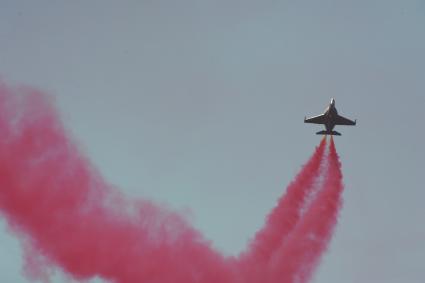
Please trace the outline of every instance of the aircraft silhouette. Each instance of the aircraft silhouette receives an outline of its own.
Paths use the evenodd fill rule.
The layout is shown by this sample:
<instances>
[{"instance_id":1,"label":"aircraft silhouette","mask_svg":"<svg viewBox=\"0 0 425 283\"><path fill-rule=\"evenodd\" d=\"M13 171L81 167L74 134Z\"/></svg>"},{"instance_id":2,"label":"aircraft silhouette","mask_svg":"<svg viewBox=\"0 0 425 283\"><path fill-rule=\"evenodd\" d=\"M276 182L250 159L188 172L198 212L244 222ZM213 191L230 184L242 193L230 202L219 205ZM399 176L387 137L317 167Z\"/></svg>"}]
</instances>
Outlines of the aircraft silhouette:
<instances>
[{"instance_id":1,"label":"aircraft silhouette","mask_svg":"<svg viewBox=\"0 0 425 283\"><path fill-rule=\"evenodd\" d=\"M335 100L333 97L328 107L326 108L324 113L320 115L308 118L304 117L304 122L306 123L323 124L327 130L320 131L315 134L322 135L335 135L342 136L339 132L333 130L336 125L350 125L352 126L356 125L356 120L353 121L349 119L339 115L335 106Z\"/></svg>"}]
</instances>

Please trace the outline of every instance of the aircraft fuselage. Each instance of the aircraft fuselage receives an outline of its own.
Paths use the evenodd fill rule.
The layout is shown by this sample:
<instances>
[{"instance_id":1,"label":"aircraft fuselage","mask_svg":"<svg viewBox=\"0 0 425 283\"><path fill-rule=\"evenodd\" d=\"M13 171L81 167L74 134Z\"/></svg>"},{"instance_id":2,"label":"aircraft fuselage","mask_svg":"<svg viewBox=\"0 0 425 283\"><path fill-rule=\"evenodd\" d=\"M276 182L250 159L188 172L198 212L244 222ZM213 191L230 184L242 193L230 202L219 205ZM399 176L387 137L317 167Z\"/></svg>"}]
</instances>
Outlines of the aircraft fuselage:
<instances>
[{"instance_id":1,"label":"aircraft fuselage","mask_svg":"<svg viewBox=\"0 0 425 283\"><path fill-rule=\"evenodd\" d=\"M324 116L325 114L325 123L324 125L326 129L326 131L330 131L329 132L333 130L336 124L336 117L338 116L338 112L335 105L335 101L333 98L331 102L325 111Z\"/></svg>"}]
</instances>

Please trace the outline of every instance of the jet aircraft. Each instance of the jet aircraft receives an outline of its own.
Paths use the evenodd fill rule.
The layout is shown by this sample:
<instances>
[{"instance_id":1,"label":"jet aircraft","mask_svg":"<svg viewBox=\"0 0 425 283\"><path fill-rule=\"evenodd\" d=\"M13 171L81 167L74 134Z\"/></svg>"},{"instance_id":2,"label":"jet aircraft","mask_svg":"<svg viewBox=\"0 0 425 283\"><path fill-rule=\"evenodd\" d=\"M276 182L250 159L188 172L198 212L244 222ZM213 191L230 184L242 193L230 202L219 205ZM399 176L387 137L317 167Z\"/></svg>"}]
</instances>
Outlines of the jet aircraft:
<instances>
[{"instance_id":1,"label":"jet aircraft","mask_svg":"<svg viewBox=\"0 0 425 283\"><path fill-rule=\"evenodd\" d=\"M353 121L349 119L339 115L335 106L335 100L333 97L328 107L326 108L324 113L320 115L308 118L304 117L304 122L306 123L323 124L327 130L320 131L315 134L322 135L336 135L340 136L341 134L338 132L333 130L336 125L352 125L352 126L356 125L356 120Z\"/></svg>"}]
</instances>

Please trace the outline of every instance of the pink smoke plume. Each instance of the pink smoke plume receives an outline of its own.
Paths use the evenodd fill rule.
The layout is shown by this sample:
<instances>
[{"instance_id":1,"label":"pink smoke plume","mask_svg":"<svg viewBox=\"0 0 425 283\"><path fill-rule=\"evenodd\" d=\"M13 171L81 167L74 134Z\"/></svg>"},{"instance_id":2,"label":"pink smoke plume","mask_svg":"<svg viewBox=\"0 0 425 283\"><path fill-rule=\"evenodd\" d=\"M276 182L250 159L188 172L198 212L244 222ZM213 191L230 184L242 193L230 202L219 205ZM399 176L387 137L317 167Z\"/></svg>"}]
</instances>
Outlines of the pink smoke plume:
<instances>
[{"instance_id":1,"label":"pink smoke plume","mask_svg":"<svg viewBox=\"0 0 425 283\"><path fill-rule=\"evenodd\" d=\"M306 202L306 198L314 187L314 183L318 178L320 173L319 169L323 158L326 142L326 138L324 137L314 153L295 178L287 188L286 193L282 196L277 205L267 217L265 226L257 233L248 250L241 254L241 265L246 268L245 274L250 274L246 279L247 282L263 282L268 272L267 267L270 263L270 261L275 252L283 243L298 222L301 215L301 210Z\"/></svg>"},{"instance_id":2,"label":"pink smoke plume","mask_svg":"<svg viewBox=\"0 0 425 283\"><path fill-rule=\"evenodd\" d=\"M29 280L49 281L51 267L58 267L67 274L78 280L99 277L109 282L130 283L142 282L157 283L218 283L308 282L329 242L335 225L341 201L342 179L338 157L332 139L327 159L323 158L327 139L323 139L313 155L294 180L269 216L263 229L257 233L248 249L237 257L226 257L213 250L208 242L179 215L145 200L128 200L104 180L69 138L49 99L42 92L27 88L12 88L0 82L0 211L7 221L10 228L21 240L26 256L25 270ZM323 167L326 172L321 181Z\"/></svg>"},{"instance_id":3,"label":"pink smoke plume","mask_svg":"<svg viewBox=\"0 0 425 283\"><path fill-rule=\"evenodd\" d=\"M317 194L297 225L289 235L285 243L275 252L273 260L268 273L270 280L266 282L308 282L319 262L321 256L326 249L330 240L337 221L338 213L341 207L341 196L343 189L341 167L333 139L331 136L326 173L322 184Z\"/></svg>"}]
</instances>

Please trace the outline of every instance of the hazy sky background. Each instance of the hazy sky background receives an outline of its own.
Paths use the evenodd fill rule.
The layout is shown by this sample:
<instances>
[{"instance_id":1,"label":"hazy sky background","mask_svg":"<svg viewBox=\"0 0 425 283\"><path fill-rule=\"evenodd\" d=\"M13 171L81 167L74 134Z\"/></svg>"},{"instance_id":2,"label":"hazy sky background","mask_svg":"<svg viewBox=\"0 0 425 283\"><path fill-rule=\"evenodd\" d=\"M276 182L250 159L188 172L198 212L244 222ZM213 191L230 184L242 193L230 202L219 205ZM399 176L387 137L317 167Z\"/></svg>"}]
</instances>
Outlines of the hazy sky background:
<instances>
[{"instance_id":1,"label":"hazy sky background","mask_svg":"<svg viewBox=\"0 0 425 283\"><path fill-rule=\"evenodd\" d=\"M333 96L340 114L358 119L358 127L337 127L343 135L335 141L341 156L346 187L343 209L334 239L312 283L422 283L425 277L425 187L423 182L425 153L424 113L425 105L425 1L367 0L276 1L266 0L99 1L0 0L0 75L6 83L36 86L54 96L64 122L75 140L107 180L130 196L153 199L179 210L190 209L192 223L225 254L238 254L262 225L265 217L320 140L314 133L322 127L302 124L304 116L320 114ZM21 273L22 253L18 240L8 231L3 218L0 222L0 282L28 282ZM55 282L66 282L61 276L56 276Z\"/></svg>"}]
</instances>

